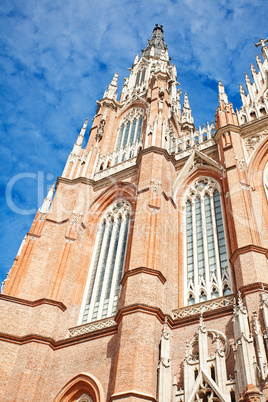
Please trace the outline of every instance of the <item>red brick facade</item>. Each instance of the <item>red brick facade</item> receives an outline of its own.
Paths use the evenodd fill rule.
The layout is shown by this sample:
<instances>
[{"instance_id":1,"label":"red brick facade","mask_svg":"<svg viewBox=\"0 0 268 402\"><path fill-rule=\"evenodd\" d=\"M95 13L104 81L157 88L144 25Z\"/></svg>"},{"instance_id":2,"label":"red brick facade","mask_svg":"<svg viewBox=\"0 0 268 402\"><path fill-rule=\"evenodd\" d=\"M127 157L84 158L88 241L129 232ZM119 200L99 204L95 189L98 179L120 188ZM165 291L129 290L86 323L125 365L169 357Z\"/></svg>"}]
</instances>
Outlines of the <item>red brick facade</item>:
<instances>
[{"instance_id":1,"label":"red brick facade","mask_svg":"<svg viewBox=\"0 0 268 402\"><path fill-rule=\"evenodd\" d=\"M237 116L221 86L214 134L211 126L205 133L195 132L187 97L181 112L179 95L176 91L176 70L170 63L160 27L156 27L151 40L139 60L135 59L130 77L124 86L120 101L115 99L116 75L98 106L86 148L82 149L79 138L69 158L62 176L58 178L55 195L50 208L38 211L31 228L9 274L0 298L1 313L0 334L1 362L0 401L79 401L83 394L95 401L186 401L205 400L212 392L219 402L228 394L228 401L267 401L267 371L265 350L267 341L266 296L268 289L267 247L268 243L268 91L268 59L261 64L266 76L260 78L261 86L256 101L262 114L253 116L253 103L244 105ZM233 293L186 307L185 194L198 178L210 178L220 190L230 274ZM81 325L79 317L100 220L116 200L125 200L131 207L130 223L116 315L111 318ZM121 124L133 109L142 111L141 142L120 160L119 150L114 154ZM187 341L196 352L193 367L199 359L194 384L187 385L186 373ZM219 385L218 356L225 353L227 379L223 390ZM209 355L202 370L200 342L204 342L207 333ZM144 82L135 81L139 69L147 69ZM219 346L220 342L228 344L229 352ZM241 328L248 323L248 337ZM247 372L247 365L252 365L253 376ZM190 397L185 396L188 385ZM198 384L198 375L204 379ZM213 373L215 360L216 379Z\"/></svg>"}]
</instances>

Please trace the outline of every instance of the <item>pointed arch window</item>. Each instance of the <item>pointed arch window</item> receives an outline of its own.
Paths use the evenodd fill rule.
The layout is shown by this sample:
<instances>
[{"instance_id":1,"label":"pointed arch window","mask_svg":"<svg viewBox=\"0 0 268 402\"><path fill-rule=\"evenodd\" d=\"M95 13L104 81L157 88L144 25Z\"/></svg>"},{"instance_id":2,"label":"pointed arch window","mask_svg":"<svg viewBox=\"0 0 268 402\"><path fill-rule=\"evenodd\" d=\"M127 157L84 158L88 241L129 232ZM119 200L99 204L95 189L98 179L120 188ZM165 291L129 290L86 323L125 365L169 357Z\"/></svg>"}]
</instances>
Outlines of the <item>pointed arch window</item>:
<instances>
[{"instance_id":1,"label":"pointed arch window","mask_svg":"<svg viewBox=\"0 0 268 402\"><path fill-rule=\"evenodd\" d=\"M135 86L136 87L142 86L142 85L145 81L146 72L146 68L143 68L137 72Z\"/></svg>"},{"instance_id":2,"label":"pointed arch window","mask_svg":"<svg viewBox=\"0 0 268 402\"><path fill-rule=\"evenodd\" d=\"M189 305L230 294L232 290L228 260L224 225L219 184L211 178L198 178L189 188L184 198L185 208L185 233L184 237L185 281L184 286L185 292L185 304Z\"/></svg>"},{"instance_id":3,"label":"pointed arch window","mask_svg":"<svg viewBox=\"0 0 268 402\"><path fill-rule=\"evenodd\" d=\"M131 209L130 204L123 200L117 200L108 210L100 222L89 271L85 294L81 311L80 322L83 324L93 321L106 318L114 315L116 311L118 298L125 260L127 242L129 229Z\"/></svg>"},{"instance_id":4,"label":"pointed arch window","mask_svg":"<svg viewBox=\"0 0 268 402\"><path fill-rule=\"evenodd\" d=\"M140 141L143 117L144 113L143 109L139 108L133 108L124 118L119 128L118 133L115 150L119 150L121 148L125 149L129 144L130 146L135 143Z\"/></svg>"}]
</instances>

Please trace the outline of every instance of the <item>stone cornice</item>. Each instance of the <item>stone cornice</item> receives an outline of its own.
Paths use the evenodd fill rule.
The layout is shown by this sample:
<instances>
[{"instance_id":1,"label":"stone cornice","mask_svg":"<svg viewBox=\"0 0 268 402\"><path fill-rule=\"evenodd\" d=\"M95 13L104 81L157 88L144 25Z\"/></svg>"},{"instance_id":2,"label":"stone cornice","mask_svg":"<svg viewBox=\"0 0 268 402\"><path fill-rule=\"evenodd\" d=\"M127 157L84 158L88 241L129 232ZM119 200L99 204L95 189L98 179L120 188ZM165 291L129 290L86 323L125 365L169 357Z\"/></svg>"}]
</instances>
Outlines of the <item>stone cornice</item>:
<instances>
[{"instance_id":1,"label":"stone cornice","mask_svg":"<svg viewBox=\"0 0 268 402\"><path fill-rule=\"evenodd\" d=\"M161 325L163 325L165 321L165 316L167 319L167 323L171 330L177 328L199 323L200 317L200 313L193 314L189 316L174 319L169 315L165 315L160 308L142 304L136 304L124 307L118 311L115 317L113 318L116 324L108 327L101 328L91 332L88 332L63 339L57 341L52 338L41 336L37 334L29 334L22 337L4 333L0 333L0 340L21 345L33 342L46 345L52 349L55 350L71 346L77 344L100 338L101 337L114 335L118 329L118 325L124 317L131 314L140 313L148 314L157 318ZM204 320L209 319L216 319L222 316L232 316L233 307L231 304L226 306L203 312L203 316ZM0 295L2 299L11 299L14 301L12 297L4 295ZM32 302L24 301L27 303L20 303L28 305L28 303L33 304L40 302L38 301ZM66 308L61 302L55 302L61 304ZM258 290L261 285L258 283ZM22 299L15 299L21 302ZM40 299L40 301L46 300L48 299ZM73 330L77 327L71 329Z\"/></svg>"},{"instance_id":2,"label":"stone cornice","mask_svg":"<svg viewBox=\"0 0 268 402\"><path fill-rule=\"evenodd\" d=\"M121 281L121 284L124 285L127 279L131 276L137 275L140 274L146 274L158 277L158 278L162 283L163 285L166 281L166 279L164 276L160 271L145 267L138 267L127 271L126 271Z\"/></svg>"},{"instance_id":3,"label":"stone cornice","mask_svg":"<svg viewBox=\"0 0 268 402\"><path fill-rule=\"evenodd\" d=\"M79 177L74 179L71 179L60 177L57 178L56 188L57 188L59 183L62 183L71 185L80 184L80 183L83 184L94 186L95 182L94 180L87 178L83 177Z\"/></svg>"},{"instance_id":4,"label":"stone cornice","mask_svg":"<svg viewBox=\"0 0 268 402\"><path fill-rule=\"evenodd\" d=\"M176 162L175 157L172 155L168 154L167 150L159 147L153 146L151 146L140 151L137 158L137 165L139 166L141 162L143 155L146 155L151 153L155 153L161 155L162 155L165 157L167 161L171 161L175 167Z\"/></svg>"},{"instance_id":5,"label":"stone cornice","mask_svg":"<svg viewBox=\"0 0 268 402\"><path fill-rule=\"evenodd\" d=\"M58 177L57 182L57 187L59 183L69 184L67 185L83 184L87 185L92 186L94 191L96 191L108 185L110 186L113 181L123 180L123 179L134 176L137 172L137 166L135 163L135 165L115 173L97 181L83 177L79 177L74 179L69 179L61 177Z\"/></svg>"},{"instance_id":6,"label":"stone cornice","mask_svg":"<svg viewBox=\"0 0 268 402\"><path fill-rule=\"evenodd\" d=\"M52 349L55 350L81 343L86 342L92 339L96 339L105 336L109 336L114 335L117 331L117 325L103 329L90 333L86 333L85 335L81 335L76 337L63 339L56 342L53 338L48 337L44 337L37 334L31 334L21 337L10 334L0 333L0 340L21 345L34 342L39 343L46 345Z\"/></svg>"},{"instance_id":7,"label":"stone cornice","mask_svg":"<svg viewBox=\"0 0 268 402\"><path fill-rule=\"evenodd\" d=\"M267 128L268 120L268 116L266 115L246 123L241 126L241 135L243 138L248 136L249 135L253 134L257 134L258 132L263 130Z\"/></svg>"},{"instance_id":8,"label":"stone cornice","mask_svg":"<svg viewBox=\"0 0 268 402\"><path fill-rule=\"evenodd\" d=\"M143 313L155 316L161 323L162 325L165 321L165 316L163 312L160 308L154 307L148 305L142 304L137 304L130 305L122 308L118 311L114 319L115 319L116 323L119 324L124 316L135 313ZM172 320L170 316L168 320Z\"/></svg>"},{"instance_id":9,"label":"stone cornice","mask_svg":"<svg viewBox=\"0 0 268 402\"><path fill-rule=\"evenodd\" d=\"M120 171L110 175L107 177L94 182L93 188L95 192L96 191L102 188L108 186L106 185L110 186L113 181L120 181L127 178L132 177L137 174L137 166L135 163L135 165L124 169Z\"/></svg>"},{"instance_id":10,"label":"stone cornice","mask_svg":"<svg viewBox=\"0 0 268 402\"><path fill-rule=\"evenodd\" d=\"M118 102L112 99L108 98L102 98L102 99L96 102L98 106L103 107L110 107L114 110L116 111L118 106Z\"/></svg>"},{"instance_id":11,"label":"stone cornice","mask_svg":"<svg viewBox=\"0 0 268 402\"><path fill-rule=\"evenodd\" d=\"M23 305L30 307L34 307L46 304L47 305L53 306L65 311L67 307L61 302L55 300L49 299L44 298L33 301L25 300L27 299L22 299L7 295L4 294L0 294L0 300L3 300Z\"/></svg>"},{"instance_id":12,"label":"stone cornice","mask_svg":"<svg viewBox=\"0 0 268 402\"><path fill-rule=\"evenodd\" d=\"M257 253L264 254L268 259L268 249L259 246L253 245L252 244L236 249L238 250L235 250L230 259L230 261L233 265L239 255L251 252L255 252Z\"/></svg>"},{"instance_id":13,"label":"stone cornice","mask_svg":"<svg viewBox=\"0 0 268 402\"><path fill-rule=\"evenodd\" d=\"M267 284L260 282L254 282L256 283L251 283L251 284L240 287L239 290L240 291L242 296L244 296L248 294L262 291L264 289L267 293L268 289L268 284Z\"/></svg>"},{"instance_id":14,"label":"stone cornice","mask_svg":"<svg viewBox=\"0 0 268 402\"><path fill-rule=\"evenodd\" d=\"M233 132L240 133L241 131L241 126L233 125L234 124L229 124L222 127L217 130L214 137L214 141L217 143L219 140L222 134L223 134L227 132Z\"/></svg>"},{"instance_id":15,"label":"stone cornice","mask_svg":"<svg viewBox=\"0 0 268 402\"><path fill-rule=\"evenodd\" d=\"M234 132L238 133L243 137L244 137L251 134L255 134L264 129L267 127L268 120L268 116L263 116L259 118L258 118L239 126L231 124L226 125L218 129L215 134L214 139L217 143L222 134L226 133L227 132Z\"/></svg>"}]
</instances>

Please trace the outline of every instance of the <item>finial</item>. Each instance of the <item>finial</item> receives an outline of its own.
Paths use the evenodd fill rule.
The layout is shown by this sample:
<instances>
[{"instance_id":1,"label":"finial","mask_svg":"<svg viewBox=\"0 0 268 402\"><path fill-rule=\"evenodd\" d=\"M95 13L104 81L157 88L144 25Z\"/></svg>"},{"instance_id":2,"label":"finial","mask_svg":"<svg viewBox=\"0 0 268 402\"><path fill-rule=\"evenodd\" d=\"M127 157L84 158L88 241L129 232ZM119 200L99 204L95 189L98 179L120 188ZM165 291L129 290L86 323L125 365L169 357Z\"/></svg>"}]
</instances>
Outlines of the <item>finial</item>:
<instances>
[{"instance_id":1,"label":"finial","mask_svg":"<svg viewBox=\"0 0 268 402\"><path fill-rule=\"evenodd\" d=\"M255 55L258 66L260 64L262 64L262 62L259 56L257 54Z\"/></svg>"},{"instance_id":2,"label":"finial","mask_svg":"<svg viewBox=\"0 0 268 402\"><path fill-rule=\"evenodd\" d=\"M50 188L41 208L39 208L39 211L42 213L48 213L49 211L50 206L52 202L52 198L55 191L55 183L56 185L55 181L52 186Z\"/></svg>"},{"instance_id":3,"label":"finial","mask_svg":"<svg viewBox=\"0 0 268 402\"><path fill-rule=\"evenodd\" d=\"M134 60L134 65L138 62L139 58L139 54L137 54Z\"/></svg>"},{"instance_id":4,"label":"finial","mask_svg":"<svg viewBox=\"0 0 268 402\"><path fill-rule=\"evenodd\" d=\"M118 74L119 73L115 73L111 82L107 89L104 93L104 98L106 97L110 99L116 100L117 94L118 75Z\"/></svg>"},{"instance_id":5,"label":"finial","mask_svg":"<svg viewBox=\"0 0 268 402\"><path fill-rule=\"evenodd\" d=\"M240 94L243 95L245 95L245 91L241 83L239 85L240 90Z\"/></svg>"},{"instance_id":6,"label":"finial","mask_svg":"<svg viewBox=\"0 0 268 402\"><path fill-rule=\"evenodd\" d=\"M185 91L184 100L183 108L187 108L189 109L190 107L189 100L188 96L187 91Z\"/></svg>"},{"instance_id":7,"label":"finial","mask_svg":"<svg viewBox=\"0 0 268 402\"><path fill-rule=\"evenodd\" d=\"M75 145L82 146L82 145L88 122L88 118L87 117L80 132L80 134L79 134L76 142Z\"/></svg>"},{"instance_id":8,"label":"finial","mask_svg":"<svg viewBox=\"0 0 268 402\"><path fill-rule=\"evenodd\" d=\"M252 75L255 74L256 74L256 70L253 64L251 62L250 66L252 74Z\"/></svg>"},{"instance_id":9,"label":"finial","mask_svg":"<svg viewBox=\"0 0 268 402\"><path fill-rule=\"evenodd\" d=\"M238 300L237 298L238 306L239 308L243 309L244 307L242 299L240 289L238 292Z\"/></svg>"},{"instance_id":10,"label":"finial","mask_svg":"<svg viewBox=\"0 0 268 402\"><path fill-rule=\"evenodd\" d=\"M245 73L245 77L246 83L251 84L250 78L249 77L247 73Z\"/></svg>"},{"instance_id":11,"label":"finial","mask_svg":"<svg viewBox=\"0 0 268 402\"><path fill-rule=\"evenodd\" d=\"M222 81L219 81L218 88L219 93L218 97L219 103L224 102L226 104L228 104L228 98L226 92L225 94L225 89L222 83L220 82Z\"/></svg>"},{"instance_id":12,"label":"finial","mask_svg":"<svg viewBox=\"0 0 268 402\"><path fill-rule=\"evenodd\" d=\"M201 311L199 323L199 329L203 332L207 331L206 330L206 329L203 318L203 312Z\"/></svg>"},{"instance_id":13,"label":"finial","mask_svg":"<svg viewBox=\"0 0 268 402\"><path fill-rule=\"evenodd\" d=\"M253 311L253 327L255 334L258 334L260 330L260 327L257 315L257 312L255 311Z\"/></svg>"},{"instance_id":14,"label":"finial","mask_svg":"<svg viewBox=\"0 0 268 402\"><path fill-rule=\"evenodd\" d=\"M268 60L268 47L265 45L268 41L268 37L267 39L263 40L265 39L260 39L258 43L254 45L256 46L255 47L261 46L261 51L263 58Z\"/></svg>"}]
</instances>

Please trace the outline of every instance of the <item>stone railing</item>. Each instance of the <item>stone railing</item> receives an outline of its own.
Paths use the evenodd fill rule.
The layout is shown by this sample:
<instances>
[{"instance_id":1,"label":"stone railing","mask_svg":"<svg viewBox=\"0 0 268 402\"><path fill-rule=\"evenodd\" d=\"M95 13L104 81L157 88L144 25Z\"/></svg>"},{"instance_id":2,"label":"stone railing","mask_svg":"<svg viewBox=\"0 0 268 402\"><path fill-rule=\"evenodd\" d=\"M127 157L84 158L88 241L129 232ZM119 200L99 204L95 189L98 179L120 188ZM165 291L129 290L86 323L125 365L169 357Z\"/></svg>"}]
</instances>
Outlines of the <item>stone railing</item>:
<instances>
[{"instance_id":1,"label":"stone railing","mask_svg":"<svg viewBox=\"0 0 268 402\"><path fill-rule=\"evenodd\" d=\"M137 155L142 148L142 141L137 141L137 142L124 148L125 149L121 148L109 154L102 156L100 156L95 171L94 178L96 181L109 176L115 173L119 172L136 164Z\"/></svg>"},{"instance_id":2,"label":"stone railing","mask_svg":"<svg viewBox=\"0 0 268 402\"><path fill-rule=\"evenodd\" d=\"M173 143L169 152L170 154L174 154L176 159L178 160L190 155L192 148L196 147L197 149L201 151L214 145L215 143L213 138L215 133L215 126L212 121L211 125L207 124L190 134L183 134L178 138L173 137Z\"/></svg>"},{"instance_id":3,"label":"stone railing","mask_svg":"<svg viewBox=\"0 0 268 402\"><path fill-rule=\"evenodd\" d=\"M71 328L68 330L69 334L69 337L72 337L77 336L107 328L117 325L113 318L115 317L110 317L110 318L97 321L89 323L75 327Z\"/></svg>"},{"instance_id":4,"label":"stone railing","mask_svg":"<svg viewBox=\"0 0 268 402\"><path fill-rule=\"evenodd\" d=\"M226 296L215 299L209 300L205 302L199 303L174 310L173 311L172 315L173 319L177 319L186 317L191 316L196 314L200 314L205 312L220 308L233 306L235 302L235 297L232 295L228 296Z\"/></svg>"},{"instance_id":5,"label":"stone railing","mask_svg":"<svg viewBox=\"0 0 268 402\"><path fill-rule=\"evenodd\" d=\"M96 173L104 170L123 162L129 159L136 157L138 154L140 149L142 149L142 141L138 141L130 145L129 143L125 148L121 148L101 157L100 155L96 168Z\"/></svg>"}]
</instances>

